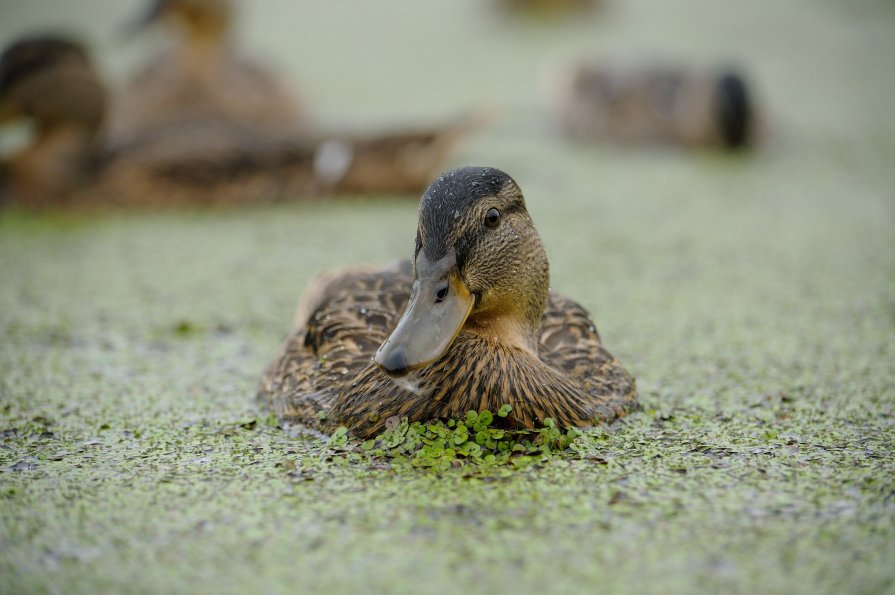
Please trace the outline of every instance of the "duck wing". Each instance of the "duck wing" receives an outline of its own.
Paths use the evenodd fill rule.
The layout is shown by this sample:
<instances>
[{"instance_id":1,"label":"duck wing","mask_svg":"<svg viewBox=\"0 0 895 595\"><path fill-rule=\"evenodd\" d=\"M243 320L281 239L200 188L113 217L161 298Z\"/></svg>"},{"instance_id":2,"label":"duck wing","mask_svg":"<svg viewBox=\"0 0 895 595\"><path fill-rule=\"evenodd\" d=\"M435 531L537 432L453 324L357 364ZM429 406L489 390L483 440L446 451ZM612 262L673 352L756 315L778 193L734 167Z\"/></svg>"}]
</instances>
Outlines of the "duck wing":
<instances>
[{"instance_id":1,"label":"duck wing","mask_svg":"<svg viewBox=\"0 0 895 595\"><path fill-rule=\"evenodd\" d=\"M539 356L542 361L569 380L579 385L584 393L592 399L599 416L606 420L612 420L634 409L636 405L636 389L634 379L614 356L602 346L598 331L589 313L575 301L551 292L541 322L539 345Z\"/></svg>"},{"instance_id":2,"label":"duck wing","mask_svg":"<svg viewBox=\"0 0 895 595\"><path fill-rule=\"evenodd\" d=\"M383 269L351 269L338 274L326 274L313 280L298 310L298 326L287 339L280 354L262 376L257 395L259 401L283 419L317 429L322 426L322 417L351 381L366 367L379 347L393 329L409 298L412 281L409 260Z\"/></svg>"}]
</instances>

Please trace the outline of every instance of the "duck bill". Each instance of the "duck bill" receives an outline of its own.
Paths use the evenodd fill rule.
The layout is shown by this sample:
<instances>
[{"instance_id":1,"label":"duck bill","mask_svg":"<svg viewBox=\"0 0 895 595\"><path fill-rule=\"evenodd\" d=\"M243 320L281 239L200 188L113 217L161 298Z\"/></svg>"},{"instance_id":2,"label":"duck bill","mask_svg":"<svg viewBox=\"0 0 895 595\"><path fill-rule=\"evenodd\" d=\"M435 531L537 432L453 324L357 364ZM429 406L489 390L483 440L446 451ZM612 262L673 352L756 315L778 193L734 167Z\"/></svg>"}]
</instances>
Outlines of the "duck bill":
<instances>
[{"instance_id":1,"label":"duck bill","mask_svg":"<svg viewBox=\"0 0 895 595\"><path fill-rule=\"evenodd\" d=\"M409 302L395 329L374 356L375 363L391 376L401 376L434 362L446 352L463 326L474 305L474 297L459 277L453 252L436 262L430 262L421 251L417 260L416 277Z\"/></svg>"}]
</instances>

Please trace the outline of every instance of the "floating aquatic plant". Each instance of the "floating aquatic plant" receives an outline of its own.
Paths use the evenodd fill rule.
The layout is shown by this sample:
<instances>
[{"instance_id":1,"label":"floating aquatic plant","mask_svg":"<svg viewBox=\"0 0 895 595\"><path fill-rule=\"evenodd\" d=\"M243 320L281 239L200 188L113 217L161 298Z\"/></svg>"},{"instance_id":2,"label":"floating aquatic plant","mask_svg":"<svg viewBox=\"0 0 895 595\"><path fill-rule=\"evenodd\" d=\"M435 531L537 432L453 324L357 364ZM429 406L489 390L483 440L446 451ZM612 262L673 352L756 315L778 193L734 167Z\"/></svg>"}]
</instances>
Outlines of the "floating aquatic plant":
<instances>
[{"instance_id":1,"label":"floating aquatic plant","mask_svg":"<svg viewBox=\"0 0 895 595\"><path fill-rule=\"evenodd\" d=\"M351 440L345 427L338 428L329 439L328 446L341 453L334 458L343 462L358 462L374 460L387 461L393 464L440 470L471 465L510 465L521 467L543 460L554 452L579 449L578 441L585 434L574 427L563 431L552 418L545 418L543 427L531 430L509 430L496 426L496 416L486 409L479 412L470 410L460 419L437 420L428 422L409 422L407 418L392 417L386 420L386 429L376 437L360 443ZM496 413L497 419L506 417L512 410L511 405L503 405Z\"/></svg>"}]
</instances>

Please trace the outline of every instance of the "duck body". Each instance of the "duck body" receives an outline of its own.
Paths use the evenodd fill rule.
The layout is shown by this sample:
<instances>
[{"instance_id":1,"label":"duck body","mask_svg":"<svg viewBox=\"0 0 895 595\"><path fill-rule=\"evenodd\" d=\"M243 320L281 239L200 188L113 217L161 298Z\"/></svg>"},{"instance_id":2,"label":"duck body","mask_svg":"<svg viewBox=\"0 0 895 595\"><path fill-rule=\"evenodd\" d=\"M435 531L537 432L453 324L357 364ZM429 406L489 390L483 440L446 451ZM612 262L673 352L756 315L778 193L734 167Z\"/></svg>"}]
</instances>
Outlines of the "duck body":
<instances>
[{"instance_id":1,"label":"duck body","mask_svg":"<svg viewBox=\"0 0 895 595\"><path fill-rule=\"evenodd\" d=\"M228 121L205 117L157 127L121 144L107 146L101 156L94 182L71 200L74 205L152 206L157 205L245 205L289 201L308 201L336 195L366 195L411 194L419 192L468 129L462 120L438 127L386 131L381 133L327 133L292 135L272 135Z\"/></svg>"},{"instance_id":2,"label":"duck body","mask_svg":"<svg viewBox=\"0 0 895 595\"><path fill-rule=\"evenodd\" d=\"M380 433L388 417L399 416L415 421L457 417L470 410L496 412L505 403L513 407L504 424L510 428L533 428L549 417L563 426L588 426L613 420L636 407L635 382L619 362L603 347L593 321L580 304L547 290L547 262L516 185L505 173L489 168L465 168L443 175L424 195L415 261L381 270L356 270L328 276L313 284L299 308L296 330L289 336L281 353L265 372L259 386L258 399L282 418L328 432L342 425L361 438ZM478 225L484 207L503 212L502 231ZM455 200L465 194L471 201Z\"/></svg>"},{"instance_id":3,"label":"duck body","mask_svg":"<svg viewBox=\"0 0 895 595\"><path fill-rule=\"evenodd\" d=\"M690 69L668 63L645 61L594 62L581 63L568 68L556 85L556 109L560 124L567 133L580 139L598 139L630 144L663 144L694 148L723 149L742 149L754 143L756 134L755 105L744 77L733 70L710 70Z\"/></svg>"},{"instance_id":4,"label":"duck body","mask_svg":"<svg viewBox=\"0 0 895 595\"><path fill-rule=\"evenodd\" d=\"M146 64L131 80L115 104L110 116L110 134L114 139L127 138L175 120L212 117L271 133L295 132L304 129L304 112L298 99L288 86L263 66L239 53L232 40L233 7L228 0L152 0L148 11L136 25L142 27L162 23L171 38L168 46Z\"/></svg>"}]
</instances>

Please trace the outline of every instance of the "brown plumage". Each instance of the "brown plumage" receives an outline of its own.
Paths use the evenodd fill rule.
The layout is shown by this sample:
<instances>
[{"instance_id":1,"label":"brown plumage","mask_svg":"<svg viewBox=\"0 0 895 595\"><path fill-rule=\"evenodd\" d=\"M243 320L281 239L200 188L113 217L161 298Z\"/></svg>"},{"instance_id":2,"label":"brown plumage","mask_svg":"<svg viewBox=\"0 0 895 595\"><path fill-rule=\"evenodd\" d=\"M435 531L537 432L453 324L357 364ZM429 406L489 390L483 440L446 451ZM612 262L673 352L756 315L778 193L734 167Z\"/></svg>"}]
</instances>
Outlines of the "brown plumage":
<instances>
[{"instance_id":1,"label":"brown plumage","mask_svg":"<svg viewBox=\"0 0 895 595\"><path fill-rule=\"evenodd\" d=\"M417 193L423 190L461 137L476 125L473 118L463 118L443 126L365 134L349 133L287 134L266 132L258 127L213 114L171 115L167 121L125 138L109 142L102 131L107 102L106 90L86 51L78 42L56 37L25 38L9 46L0 57L0 124L22 118L36 123L32 143L3 163L4 177L0 195L20 205L35 207L66 205L76 207L107 205L139 206L166 205L252 204L280 200L306 199L337 194Z\"/></svg>"},{"instance_id":2,"label":"brown plumage","mask_svg":"<svg viewBox=\"0 0 895 595\"><path fill-rule=\"evenodd\" d=\"M588 314L578 303L549 291L548 261L517 184L506 174L493 168L463 168L443 174L422 197L414 260L382 270L358 269L324 276L312 285L299 307L298 326L261 379L257 398L282 418L328 432L344 424L354 435L364 437L379 433L390 416L406 416L412 421L459 416L469 410L497 410L506 402L514 408L506 423L511 428L532 428L549 416L564 426L586 426L613 420L635 407L635 381L604 347Z\"/></svg>"},{"instance_id":3,"label":"brown plumage","mask_svg":"<svg viewBox=\"0 0 895 595\"><path fill-rule=\"evenodd\" d=\"M462 118L444 126L364 134L273 136L226 121L210 119L192 121L160 127L124 145L110 146L103 156L95 183L74 198L74 204L137 206L164 205L241 205L283 201L309 200L336 195L416 194L423 189L433 173L443 164L460 138L468 132L470 119Z\"/></svg>"},{"instance_id":4,"label":"brown plumage","mask_svg":"<svg viewBox=\"0 0 895 595\"><path fill-rule=\"evenodd\" d=\"M754 143L757 132L755 106L744 78L734 71L689 69L657 62L609 62L578 64L568 69L555 85L556 107L561 125L570 135L584 139L600 139L628 143L661 143L689 147L735 149L747 147Z\"/></svg>"},{"instance_id":5,"label":"brown plumage","mask_svg":"<svg viewBox=\"0 0 895 595\"><path fill-rule=\"evenodd\" d=\"M287 85L264 67L240 53L233 40L234 9L230 0L151 0L149 9L136 25L141 27L156 24L162 24L169 38L168 46L147 63L128 84L111 112L110 125L111 135L116 138L125 138L176 120L184 120L196 117L222 119L270 133L294 132L304 127L304 110Z\"/></svg>"}]
</instances>

